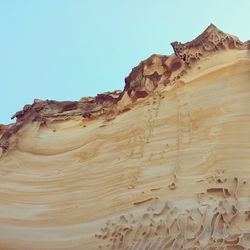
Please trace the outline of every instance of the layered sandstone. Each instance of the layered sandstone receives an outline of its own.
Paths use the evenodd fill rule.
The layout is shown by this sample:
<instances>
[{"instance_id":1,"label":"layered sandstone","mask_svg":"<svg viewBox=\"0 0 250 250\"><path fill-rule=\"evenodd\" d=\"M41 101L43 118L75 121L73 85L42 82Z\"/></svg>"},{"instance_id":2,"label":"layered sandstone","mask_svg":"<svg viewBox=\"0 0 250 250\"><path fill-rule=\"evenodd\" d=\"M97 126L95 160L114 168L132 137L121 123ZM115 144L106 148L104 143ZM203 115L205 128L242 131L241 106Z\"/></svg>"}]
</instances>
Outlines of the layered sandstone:
<instances>
[{"instance_id":1,"label":"layered sandstone","mask_svg":"<svg viewBox=\"0 0 250 250\"><path fill-rule=\"evenodd\" d=\"M169 56L153 55L135 67L126 79L123 91L108 92L92 97L86 97L74 102L60 102L48 100L34 100L33 104L27 105L13 116L17 121L9 126L0 125L0 249L30 249L34 250L59 249L238 249L248 249L250 245L250 87L250 41L243 43L236 37L224 33L211 24L202 34L192 41L184 44L176 42L172 43L174 54Z\"/></svg>"}]
</instances>

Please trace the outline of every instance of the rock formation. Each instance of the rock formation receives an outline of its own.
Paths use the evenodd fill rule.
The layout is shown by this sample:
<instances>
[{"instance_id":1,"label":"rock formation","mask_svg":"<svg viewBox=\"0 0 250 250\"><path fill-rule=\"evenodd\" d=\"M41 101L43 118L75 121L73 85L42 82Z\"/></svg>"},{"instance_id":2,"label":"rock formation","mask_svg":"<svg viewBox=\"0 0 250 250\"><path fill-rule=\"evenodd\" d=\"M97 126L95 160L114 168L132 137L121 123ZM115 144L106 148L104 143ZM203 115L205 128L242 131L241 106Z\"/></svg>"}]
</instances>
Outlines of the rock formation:
<instances>
[{"instance_id":1,"label":"rock formation","mask_svg":"<svg viewBox=\"0 0 250 250\"><path fill-rule=\"evenodd\" d=\"M169 56L153 55L136 66L126 79L123 91L108 92L92 97L86 97L74 102L61 102L35 99L33 104L27 105L13 116L16 120L14 124L0 126L0 249L24 249L35 250L58 249L191 249L249 249L250 245L250 87L250 41L242 42L236 37L224 33L211 24L202 34L192 41L184 44L176 42L171 43L175 53Z\"/></svg>"}]
</instances>

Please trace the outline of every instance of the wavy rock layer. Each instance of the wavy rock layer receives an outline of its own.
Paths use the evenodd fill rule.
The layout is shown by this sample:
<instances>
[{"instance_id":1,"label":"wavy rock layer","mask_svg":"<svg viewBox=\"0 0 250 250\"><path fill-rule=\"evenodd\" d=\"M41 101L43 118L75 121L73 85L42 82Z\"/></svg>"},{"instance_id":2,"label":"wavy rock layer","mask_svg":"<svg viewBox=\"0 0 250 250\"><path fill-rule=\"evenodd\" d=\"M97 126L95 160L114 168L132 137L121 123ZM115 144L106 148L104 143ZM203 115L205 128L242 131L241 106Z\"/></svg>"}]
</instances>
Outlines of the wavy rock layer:
<instances>
[{"instance_id":1,"label":"wavy rock layer","mask_svg":"<svg viewBox=\"0 0 250 250\"><path fill-rule=\"evenodd\" d=\"M0 249L16 249L162 249L249 249L250 243L250 103L250 57L249 42L243 43L236 38L220 31L212 24L201 36L187 44L173 43L175 54L170 56L162 56L154 55L137 66L126 79L125 90L101 94L94 98L84 98L78 102L61 102L36 100L14 116L18 119L14 124L0 127L1 144L0 173Z\"/></svg>"}]
</instances>

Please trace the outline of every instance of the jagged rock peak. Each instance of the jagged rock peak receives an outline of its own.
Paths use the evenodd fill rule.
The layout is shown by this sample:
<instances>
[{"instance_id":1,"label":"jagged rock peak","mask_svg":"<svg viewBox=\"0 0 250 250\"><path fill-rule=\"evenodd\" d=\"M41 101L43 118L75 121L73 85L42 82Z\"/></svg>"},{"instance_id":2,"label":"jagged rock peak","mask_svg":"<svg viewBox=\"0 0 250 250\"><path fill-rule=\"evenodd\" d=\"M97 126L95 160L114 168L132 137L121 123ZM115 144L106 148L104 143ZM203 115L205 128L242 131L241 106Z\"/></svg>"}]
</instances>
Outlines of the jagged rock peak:
<instances>
[{"instance_id":1,"label":"jagged rock peak","mask_svg":"<svg viewBox=\"0 0 250 250\"><path fill-rule=\"evenodd\" d=\"M243 44L237 37L224 33L213 24L210 24L204 32L196 38L190 42L185 43L183 44L179 42L175 42L171 43L172 46L176 55L177 56L182 59L185 63L189 65L193 62L198 60L202 57L212 53L213 52L225 49L241 49Z\"/></svg>"}]
</instances>

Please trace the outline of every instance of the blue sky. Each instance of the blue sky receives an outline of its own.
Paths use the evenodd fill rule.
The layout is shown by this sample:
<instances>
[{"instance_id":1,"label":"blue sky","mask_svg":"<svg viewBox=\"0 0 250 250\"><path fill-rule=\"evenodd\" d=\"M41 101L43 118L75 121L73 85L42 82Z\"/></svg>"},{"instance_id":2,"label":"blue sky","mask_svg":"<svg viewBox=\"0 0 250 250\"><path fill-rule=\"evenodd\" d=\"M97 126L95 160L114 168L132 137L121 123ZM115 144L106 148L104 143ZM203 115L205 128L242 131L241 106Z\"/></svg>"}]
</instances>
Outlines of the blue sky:
<instances>
[{"instance_id":1,"label":"blue sky","mask_svg":"<svg viewBox=\"0 0 250 250\"><path fill-rule=\"evenodd\" d=\"M212 22L225 32L236 35L243 41L250 39L250 0L211 0L207 1L195 0L190 1L170 0L74 0L0 0L0 123L8 124L12 115L26 104L32 103L34 98L62 100L78 100L84 96L93 96L100 92L124 88L124 79L139 62L154 53L161 54L173 54L170 43L176 40L183 42L191 40L201 33Z\"/></svg>"}]
</instances>

